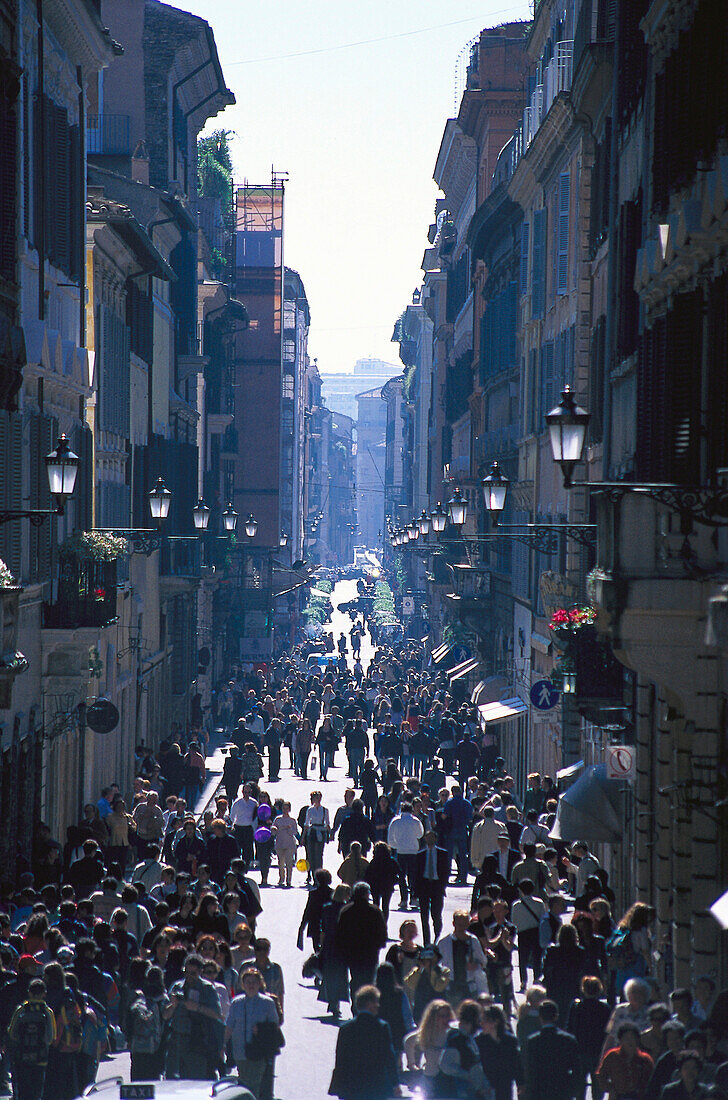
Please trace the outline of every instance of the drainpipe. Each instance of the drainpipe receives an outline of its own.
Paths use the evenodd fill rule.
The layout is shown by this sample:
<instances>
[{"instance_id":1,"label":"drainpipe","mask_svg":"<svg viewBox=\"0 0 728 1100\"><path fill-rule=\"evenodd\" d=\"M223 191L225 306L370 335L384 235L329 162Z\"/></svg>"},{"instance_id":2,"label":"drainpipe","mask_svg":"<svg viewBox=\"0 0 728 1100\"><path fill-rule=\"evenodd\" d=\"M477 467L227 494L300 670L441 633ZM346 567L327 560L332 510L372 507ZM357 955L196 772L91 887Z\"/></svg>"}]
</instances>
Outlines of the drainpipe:
<instances>
[{"instance_id":1,"label":"drainpipe","mask_svg":"<svg viewBox=\"0 0 728 1100\"><path fill-rule=\"evenodd\" d=\"M602 477L609 478L611 465L611 440L612 404L611 373L616 361L616 330L615 319L617 307L617 234L619 203L619 174L617 170L618 147L619 75L619 53L622 3L629 0L619 0L615 6L615 23L612 92L612 125L610 139L610 167L609 240L606 325L605 336L605 366L603 398L604 403L602 451L603 455Z\"/></svg>"},{"instance_id":2,"label":"drainpipe","mask_svg":"<svg viewBox=\"0 0 728 1100\"><path fill-rule=\"evenodd\" d=\"M38 318L44 321L46 308L45 299L45 213L46 189L43 169L45 144L44 72L45 68L43 0L36 0L36 15L38 23L37 42L38 75L37 82L38 93L37 100L37 109L34 121L37 128L40 156L34 165L34 185L39 197L37 207L40 211L40 218L34 228L35 243L38 254Z\"/></svg>"},{"instance_id":3,"label":"drainpipe","mask_svg":"<svg viewBox=\"0 0 728 1100\"><path fill-rule=\"evenodd\" d=\"M82 183L80 240L79 245L79 327L80 336L79 345L85 348L87 332L86 311L86 274L85 270L86 252L85 238L86 228L86 155L85 151L86 131L86 118L82 66L77 66L77 82L79 86L78 104L79 118L79 142L80 178Z\"/></svg>"}]
</instances>

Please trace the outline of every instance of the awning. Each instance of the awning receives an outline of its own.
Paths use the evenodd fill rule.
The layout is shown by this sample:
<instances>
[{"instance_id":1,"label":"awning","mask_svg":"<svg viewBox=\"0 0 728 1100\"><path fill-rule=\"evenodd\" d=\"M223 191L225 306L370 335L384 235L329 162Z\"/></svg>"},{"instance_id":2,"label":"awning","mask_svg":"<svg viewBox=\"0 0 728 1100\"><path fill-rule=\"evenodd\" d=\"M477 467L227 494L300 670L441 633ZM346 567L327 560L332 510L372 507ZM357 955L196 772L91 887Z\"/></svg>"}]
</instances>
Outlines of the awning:
<instances>
[{"instance_id":1,"label":"awning","mask_svg":"<svg viewBox=\"0 0 728 1100\"><path fill-rule=\"evenodd\" d=\"M572 778L580 769L584 767L584 760L579 760L579 761L569 766L559 770L556 773L556 777L557 781Z\"/></svg>"},{"instance_id":2,"label":"awning","mask_svg":"<svg viewBox=\"0 0 728 1100\"><path fill-rule=\"evenodd\" d=\"M442 664L452 652L453 647L447 644L443 644L432 651L431 658L431 663L437 665Z\"/></svg>"},{"instance_id":3,"label":"awning","mask_svg":"<svg viewBox=\"0 0 728 1100\"><path fill-rule=\"evenodd\" d=\"M607 779L606 763L588 767L582 776L559 798L556 819L549 837L570 842L583 840L589 843L601 842L618 843L623 839L621 781Z\"/></svg>"},{"instance_id":4,"label":"awning","mask_svg":"<svg viewBox=\"0 0 728 1100\"><path fill-rule=\"evenodd\" d=\"M503 676L493 675L478 682L471 695L471 702L475 705L482 705L488 703L497 701L507 690L511 690L506 679Z\"/></svg>"},{"instance_id":5,"label":"awning","mask_svg":"<svg viewBox=\"0 0 728 1100\"><path fill-rule=\"evenodd\" d=\"M480 723L483 728L489 723L510 721L527 712L528 707L519 697L513 698L479 706L478 710Z\"/></svg>"},{"instance_id":6,"label":"awning","mask_svg":"<svg viewBox=\"0 0 728 1100\"><path fill-rule=\"evenodd\" d=\"M478 667L480 663L479 659L472 658L466 660L455 666L447 673L448 677L451 682L466 677Z\"/></svg>"}]
</instances>

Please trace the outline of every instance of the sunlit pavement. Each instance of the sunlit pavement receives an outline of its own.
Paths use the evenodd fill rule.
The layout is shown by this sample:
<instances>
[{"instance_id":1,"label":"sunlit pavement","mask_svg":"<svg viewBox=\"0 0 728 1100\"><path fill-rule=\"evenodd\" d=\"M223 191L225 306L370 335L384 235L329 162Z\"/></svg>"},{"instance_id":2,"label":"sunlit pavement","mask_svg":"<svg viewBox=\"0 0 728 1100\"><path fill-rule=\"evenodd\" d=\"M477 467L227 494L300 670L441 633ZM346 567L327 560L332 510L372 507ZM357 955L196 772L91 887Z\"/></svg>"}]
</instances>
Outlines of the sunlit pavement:
<instances>
[{"instance_id":1,"label":"sunlit pavement","mask_svg":"<svg viewBox=\"0 0 728 1100\"><path fill-rule=\"evenodd\" d=\"M272 959L282 966L286 985L284 1030L286 1045L276 1064L276 1097L282 1100L316 1100L327 1097L333 1062L338 1025L326 1012L326 1005L318 1001L313 983L301 977L301 965L311 949L308 940L303 954L296 947L297 931L306 901L305 875L294 871L294 887L288 890L271 886L261 889L263 912L258 919L256 932L269 938L272 944ZM308 800L311 790L321 789L332 820L349 783L346 776L346 757L343 747L337 751L335 766L328 772L328 782L318 781L318 767L312 779L304 780L295 777L290 769L287 749L282 750L283 764L280 781L268 784L264 779L261 785L274 797L282 796L291 801L294 817ZM456 908L469 906L471 888L450 886L446 897L443 932L452 931L450 916ZM223 755L219 749L208 760L210 779L201 800L201 806L213 794L222 771ZM99 1077L109 1076L111 1072L122 1073L128 1079L129 1055L118 1055L101 1067ZM331 603L344 603L356 597L356 581L341 581L335 586ZM389 939L397 939L399 925L409 914L397 910L398 893L396 889L389 921ZM351 627L349 616L333 610L331 631L335 639ZM337 882L336 871L341 861L335 842L326 846L325 863ZM373 651L370 635L365 634L360 657L366 670ZM271 883L278 882L275 863L268 878ZM343 1020L349 1018L348 1009L343 1010ZM258 872L252 875L259 882Z\"/></svg>"}]
</instances>

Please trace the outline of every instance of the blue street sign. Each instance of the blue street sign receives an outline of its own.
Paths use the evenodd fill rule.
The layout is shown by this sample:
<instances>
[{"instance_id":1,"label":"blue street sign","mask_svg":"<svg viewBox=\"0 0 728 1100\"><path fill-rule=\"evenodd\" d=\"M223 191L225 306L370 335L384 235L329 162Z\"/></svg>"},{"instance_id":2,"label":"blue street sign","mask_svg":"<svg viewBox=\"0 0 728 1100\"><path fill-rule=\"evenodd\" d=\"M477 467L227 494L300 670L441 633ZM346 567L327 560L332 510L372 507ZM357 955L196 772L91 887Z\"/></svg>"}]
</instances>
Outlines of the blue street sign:
<instances>
[{"instance_id":1,"label":"blue street sign","mask_svg":"<svg viewBox=\"0 0 728 1100\"><path fill-rule=\"evenodd\" d=\"M535 682L532 686L530 692L530 698L532 706L538 710L543 711L547 711L556 707L560 700L560 693L554 686L550 679L542 679Z\"/></svg>"}]
</instances>

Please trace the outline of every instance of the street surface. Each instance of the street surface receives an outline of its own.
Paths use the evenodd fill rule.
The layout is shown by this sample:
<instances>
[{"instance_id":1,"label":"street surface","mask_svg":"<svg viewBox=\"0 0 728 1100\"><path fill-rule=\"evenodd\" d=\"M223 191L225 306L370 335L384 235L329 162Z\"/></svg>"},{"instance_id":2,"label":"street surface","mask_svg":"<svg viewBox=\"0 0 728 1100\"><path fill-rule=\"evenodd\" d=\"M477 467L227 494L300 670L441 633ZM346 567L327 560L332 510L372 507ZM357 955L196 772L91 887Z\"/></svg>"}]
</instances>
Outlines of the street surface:
<instances>
[{"instance_id":1,"label":"street surface","mask_svg":"<svg viewBox=\"0 0 728 1100\"><path fill-rule=\"evenodd\" d=\"M326 1097L333 1065L338 1025L327 1013L325 1004L318 1002L313 982L301 978L301 966L310 949L310 941L306 940L304 953L296 948L297 931L307 896L304 874L294 871L294 889L286 890L271 886L261 889L263 912L258 919L256 932L270 939L272 946L271 958L282 966L286 983L284 1032L287 1043L276 1064L276 1100L318 1100ZM325 784L316 778L306 781L295 777L288 764L288 752L284 749L281 779L275 783L260 782L275 797L282 796L291 801L294 818L303 804L308 805L310 792L318 788L323 790L323 804L328 807L332 821L349 783L346 774L346 757L343 747L338 750L335 764ZM356 581L338 581L332 594L333 612L331 630L335 640L352 625L349 616L338 611L337 606L357 597ZM471 888L449 886L444 910L443 934L452 930L450 914L461 906L469 907ZM208 759L209 781L200 801L200 808L207 802L219 783L224 757L219 747ZM118 1073L129 1079L129 1055L120 1053L100 1067L99 1078ZM388 927L390 940L398 940L398 927L407 914L397 910L398 894L396 889ZM341 859L334 842L326 846L325 865L335 878ZM373 654L372 640L367 632L362 640L361 659L365 671ZM269 878L274 883L278 877L274 866ZM349 1018L349 1011L342 1005L344 1021ZM251 873L258 882L258 872ZM354 662L349 651L350 666Z\"/></svg>"}]
</instances>

